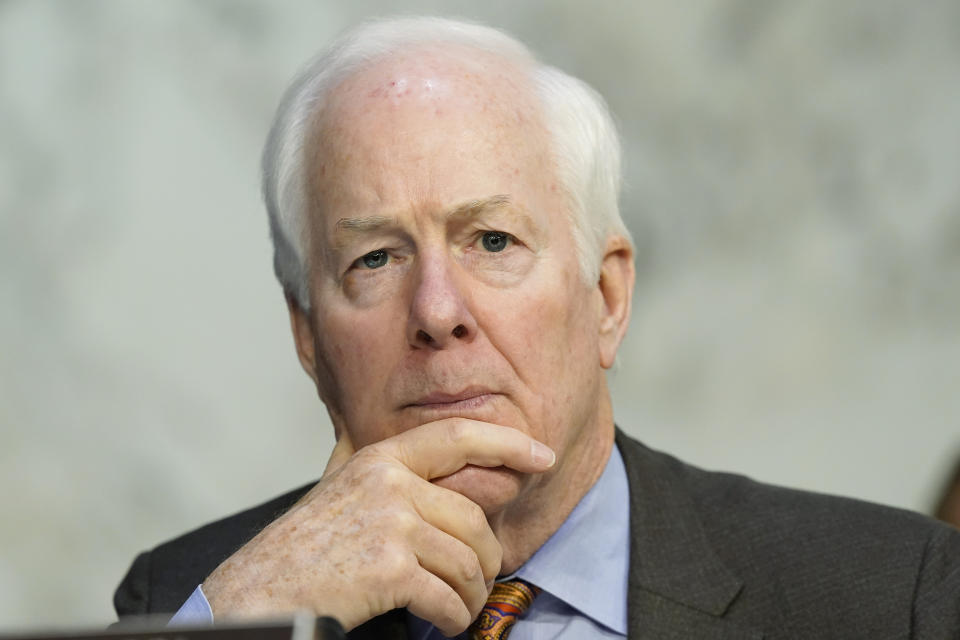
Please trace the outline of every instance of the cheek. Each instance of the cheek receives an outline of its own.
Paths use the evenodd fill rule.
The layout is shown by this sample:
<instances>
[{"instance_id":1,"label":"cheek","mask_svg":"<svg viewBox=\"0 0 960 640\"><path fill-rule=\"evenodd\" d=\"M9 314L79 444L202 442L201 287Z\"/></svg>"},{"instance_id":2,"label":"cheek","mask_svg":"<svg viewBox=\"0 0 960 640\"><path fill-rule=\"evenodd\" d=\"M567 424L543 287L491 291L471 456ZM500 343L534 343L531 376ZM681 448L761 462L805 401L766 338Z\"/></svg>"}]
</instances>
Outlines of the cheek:
<instances>
[{"instance_id":1,"label":"cheek","mask_svg":"<svg viewBox=\"0 0 960 640\"><path fill-rule=\"evenodd\" d=\"M331 392L323 397L330 409L342 417L350 428L355 445L359 447L379 439L378 434L372 433L373 427L368 425L382 425L384 421L366 413L378 406L377 399L384 396L392 364L397 360L392 357L396 346L396 337L389 331L390 325L389 316L365 313L349 313L345 314L328 314L321 323L321 351L319 355L327 372Z\"/></svg>"},{"instance_id":2,"label":"cheek","mask_svg":"<svg viewBox=\"0 0 960 640\"><path fill-rule=\"evenodd\" d=\"M486 319L492 341L514 369L524 388L523 410L532 435L552 445L560 445L568 437L566 425L582 413L580 403L584 402L584 388L593 385L590 368L584 364L598 359L596 348L591 349L590 335L597 335L592 331L588 308L589 291L578 281L568 282L560 276L559 281L547 282L515 292L499 304L502 312L489 314ZM569 292L558 296L557 291Z\"/></svg>"}]
</instances>

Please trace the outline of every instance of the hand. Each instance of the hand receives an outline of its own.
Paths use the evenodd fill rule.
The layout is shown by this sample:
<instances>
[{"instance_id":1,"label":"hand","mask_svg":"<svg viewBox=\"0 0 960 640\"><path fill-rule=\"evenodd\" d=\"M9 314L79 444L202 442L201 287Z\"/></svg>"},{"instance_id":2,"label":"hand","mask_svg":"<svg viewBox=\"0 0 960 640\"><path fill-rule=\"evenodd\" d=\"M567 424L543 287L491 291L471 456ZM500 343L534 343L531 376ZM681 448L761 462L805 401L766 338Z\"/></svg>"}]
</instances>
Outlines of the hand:
<instances>
[{"instance_id":1,"label":"hand","mask_svg":"<svg viewBox=\"0 0 960 640\"><path fill-rule=\"evenodd\" d=\"M322 479L301 500L217 568L202 584L215 618L276 616L304 609L337 618L347 630L391 609L404 607L450 636L464 631L482 609L501 564L502 550L479 506L462 495L431 483L431 479L446 476L469 464L488 467L504 466L526 473L544 472L556 461L552 450L515 429L457 417L428 423L356 451L344 432L331 456Z\"/></svg>"}]
</instances>

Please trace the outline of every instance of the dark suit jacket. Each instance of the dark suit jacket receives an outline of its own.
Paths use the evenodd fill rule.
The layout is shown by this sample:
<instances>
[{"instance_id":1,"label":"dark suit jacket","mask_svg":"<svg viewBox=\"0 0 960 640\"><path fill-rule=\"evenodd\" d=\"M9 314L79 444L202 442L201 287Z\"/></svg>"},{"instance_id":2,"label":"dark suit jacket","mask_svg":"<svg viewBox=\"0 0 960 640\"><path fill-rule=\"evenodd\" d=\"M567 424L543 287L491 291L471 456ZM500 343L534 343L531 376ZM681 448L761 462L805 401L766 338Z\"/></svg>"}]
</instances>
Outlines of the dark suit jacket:
<instances>
[{"instance_id":1,"label":"dark suit jacket","mask_svg":"<svg viewBox=\"0 0 960 640\"><path fill-rule=\"evenodd\" d=\"M784 638L811 639L960 638L960 531L913 513L856 501L762 485L738 475L706 472L649 449L618 431L617 442L624 460L630 487L631 550L628 595L629 638L683 639ZM139 555L116 592L115 603L119 616L175 611L214 568L310 489L306 486L257 507L206 526ZM397 609L351 631L351 639L407 638L403 612Z\"/></svg>"}]
</instances>

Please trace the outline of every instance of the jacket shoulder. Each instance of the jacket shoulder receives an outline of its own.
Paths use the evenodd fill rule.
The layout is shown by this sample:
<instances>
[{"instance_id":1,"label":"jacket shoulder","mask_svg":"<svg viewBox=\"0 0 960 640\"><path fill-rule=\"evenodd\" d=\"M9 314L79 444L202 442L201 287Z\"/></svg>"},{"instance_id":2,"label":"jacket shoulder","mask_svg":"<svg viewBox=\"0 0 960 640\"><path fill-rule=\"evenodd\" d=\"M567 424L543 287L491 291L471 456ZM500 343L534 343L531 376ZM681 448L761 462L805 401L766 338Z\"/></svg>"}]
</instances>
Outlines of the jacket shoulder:
<instances>
[{"instance_id":1,"label":"jacket shoulder","mask_svg":"<svg viewBox=\"0 0 960 640\"><path fill-rule=\"evenodd\" d=\"M771 486L738 475L711 473L688 467L685 473L698 505L702 524L719 558L744 580L744 590L732 609L748 618L776 609L780 626L791 629L800 637L842 637L852 629L867 630L870 637L882 637L881 632L901 637L949 637L960 630L960 531L919 513L853 499ZM910 635L936 628L935 634Z\"/></svg>"},{"instance_id":2,"label":"jacket shoulder","mask_svg":"<svg viewBox=\"0 0 960 640\"><path fill-rule=\"evenodd\" d=\"M114 606L119 616L176 612L198 585L222 562L288 509L315 484L310 483L254 507L210 523L157 546L153 550L142 553L136 558L114 594Z\"/></svg>"},{"instance_id":3,"label":"jacket shoulder","mask_svg":"<svg viewBox=\"0 0 960 640\"><path fill-rule=\"evenodd\" d=\"M766 484L738 474L705 470L649 448L622 435L618 441L634 468L640 468L639 478L660 482L663 496L686 501L717 547L733 547L753 554L766 544L774 548L787 544L794 554L825 553L823 542L838 544L849 541L861 555L874 555L885 550L884 545L893 545L895 549L922 547L936 534L950 535L954 529L927 516L915 512L856 499ZM759 549L741 547L745 541L762 545ZM861 544L867 538L871 544Z\"/></svg>"},{"instance_id":4,"label":"jacket shoulder","mask_svg":"<svg viewBox=\"0 0 960 640\"><path fill-rule=\"evenodd\" d=\"M927 516L907 510L851 498L771 485L736 474L707 471L677 462L677 476L682 478L693 499L704 527L709 530L717 548L731 548L748 540L751 554L770 552L782 556L784 550L789 549L789 555L807 562L840 558L847 564L861 559L872 564L879 558L900 557L899 565L907 561L917 567L926 546L937 534L950 534L952 528Z\"/></svg>"},{"instance_id":5,"label":"jacket shoulder","mask_svg":"<svg viewBox=\"0 0 960 640\"><path fill-rule=\"evenodd\" d=\"M713 556L741 586L727 613L731 617L757 626L791 631L795 637L849 637L850 629L907 637L913 631L929 627L958 629L960 615L960 531L917 513L858 500L775 486L730 473L707 471L650 449L621 435L618 440L637 496L631 497L632 523L643 529L642 519L655 519L665 509L672 517L656 521L673 536L703 541L696 554ZM659 548L634 541L637 550L653 555Z\"/></svg>"}]
</instances>

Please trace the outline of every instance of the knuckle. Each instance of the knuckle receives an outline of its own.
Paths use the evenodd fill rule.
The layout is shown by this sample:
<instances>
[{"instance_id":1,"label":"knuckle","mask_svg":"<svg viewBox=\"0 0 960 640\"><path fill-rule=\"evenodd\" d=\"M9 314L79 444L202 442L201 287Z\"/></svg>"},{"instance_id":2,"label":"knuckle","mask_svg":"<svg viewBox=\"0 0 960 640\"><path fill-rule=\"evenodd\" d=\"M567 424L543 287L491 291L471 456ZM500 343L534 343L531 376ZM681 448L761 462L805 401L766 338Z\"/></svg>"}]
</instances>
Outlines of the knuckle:
<instances>
[{"instance_id":1,"label":"knuckle","mask_svg":"<svg viewBox=\"0 0 960 640\"><path fill-rule=\"evenodd\" d=\"M480 506L470 501L466 506L463 515L464 521L467 527L472 531L481 531L489 526L485 514Z\"/></svg>"},{"instance_id":2,"label":"knuckle","mask_svg":"<svg viewBox=\"0 0 960 640\"><path fill-rule=\"evenodd\" d=\"M453 420L446 431L446 432L451 443L455 445L462 443L469 435L470 430L467 422L460 420Z\"/></svg>"},{"instance_id":3,"label":"knuckle","mask_svg":"<svg viewBox=\"0 0 960 640\"><path fill-rule=\"evenodd\" d=\"M381 491L386 492L396 492L406 485L408 478L408 473L398 466L390 464L384 464L378 466L375 476L370 478Z\"/></svg>"},{"instance_id":4,"label":"knuckle","mask_svg":"<svg viewBox=\"0 0 960 640\"><path fill-rule=\"evenodd\" d=\"M460 583L468 583L481 577L482 573L478 558L471 550L465 550L459 554L455 561L455 573Z\"/></svg>"},{"instance_id":5,"label":"knuckle","mask_svg":"<svg viewBox=\"0 0 960 640\"><path fill-rule=\"evenodd\" d=\"M398 545L384 545L377 562L378 567L377 569L383 576L385 582L400 583L405 583L410 577L412 560L410 553L404 548Z\"/></svg>"},{"instance_id":6,"label":"knuckle","mask_svg":"<svg viewBox=\"0 0 960 640\"><path fill-rule=\"evenodd\" d=\"M420 518L411 512L406 510L397 510L391 516L391 529L403 538L408 538L418 533L421 529L421 522Z\"/></svg>"}]
</instances>

